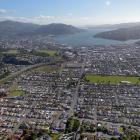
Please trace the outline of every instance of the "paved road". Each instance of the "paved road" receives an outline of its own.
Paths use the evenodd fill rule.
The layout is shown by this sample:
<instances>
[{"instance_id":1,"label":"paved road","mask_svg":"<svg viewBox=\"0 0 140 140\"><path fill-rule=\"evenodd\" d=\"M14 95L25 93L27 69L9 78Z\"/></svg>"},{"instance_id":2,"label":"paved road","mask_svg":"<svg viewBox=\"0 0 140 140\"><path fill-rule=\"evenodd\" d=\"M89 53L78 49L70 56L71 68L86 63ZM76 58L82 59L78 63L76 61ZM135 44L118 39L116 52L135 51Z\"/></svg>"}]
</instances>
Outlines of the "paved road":
<instances>
[{"instance_id":1,"label":"paved road","mask_svg":"<svg viewBox=\"0 0 140 140\"><path fill-rule=\"evenodd\" d=\"M79 92L80 84L83 73L84 75L86 63L87 57L86 55L82 66L80 75L76 89L76 91L73 98L73 101L71 109L72 114L74 115L75 109L77 105L78 101L78 99L79 95L78 97ZM80 126L79 128L75 134L74 139L75 140L79 139L80 137L80 135L78 133L80 129ZM80 121L80 123L81 123L81 122Z\"/></svg>"},{"instance_id":2,"label":"paved road","mask_svg":"<svg viewBox=\"0 0 140 140\"><path fill-rule=\"evenodd\" d=\"M71 115L74 115L75 107L77 106L78 96L79 93L77 92L79 92L80 84L81 79L84 72L85 72L85 68L86 62L87 57L85 57L81 70L80 76L78 82L75 93L73 97L73 101L70 112L73 114Z\"/></svg>"},{"instance_id":3,"label":"paved road","mask_svg":"<svg viewBox=\"0 0 140 140\"><path fill-rule=\"evenodd\" d=\"M15 78L21 74L35 68L37 68L41 66L46 65L45 63L41 63L41 64L32 65L25 68L17 72L13 73L5 78L1 80L0 79L0 83L3 83L7 81L8 80Z\"/></svg>"},{"instance_id":4,"label":"paved road","mask_svg":"<svg viewBox=\"0 0 140 140\"><path fill-rule=\"evenodd\" d=\"M13 79L22 74L23 73L24 73L31 70L45 65L49 65L55 63L60 63L61 61L62 60L58 60L56 61L45 63L41 63L33 65L31 65L22 69L23 70L18 71L14 73L13 73L5 78L1 80L0 79L0 83L3 83L7 81L8 80Z\"/></svg>"}]
</instances>

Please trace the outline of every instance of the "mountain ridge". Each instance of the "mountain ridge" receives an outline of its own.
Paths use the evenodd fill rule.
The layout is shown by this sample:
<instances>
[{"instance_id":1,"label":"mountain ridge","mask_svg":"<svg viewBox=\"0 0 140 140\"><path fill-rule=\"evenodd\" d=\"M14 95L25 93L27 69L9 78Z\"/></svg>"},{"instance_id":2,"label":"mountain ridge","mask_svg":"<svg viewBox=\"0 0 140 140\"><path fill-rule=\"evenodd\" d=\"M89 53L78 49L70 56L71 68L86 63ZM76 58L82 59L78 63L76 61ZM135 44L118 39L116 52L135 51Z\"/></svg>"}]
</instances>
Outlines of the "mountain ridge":
<instances>
[{"instance_id":1,"label":"mountain ridge","mask_svg":"<svg viewBox=\"0 0 140 140\"><path fill-rule=\"evenodd\" d=\"M130 22L126 23L122 23L114 24L109 24L97 25L91 26L93 25L85 26L89 29L102 28L115 29L124 28L128 28L138 26L140 26L140 22Z\"/></svg>"},{"instance_id":2,"label":"mountain ridge","mask_svg":"<svg viewBox=\"0 0 140 140\"><path fill-rule=\"evenodd\" d=\"M126 28L121 28L109 31L99 33L94 36L94 37L99 38L108 39L112 40L125 41L135 39L140 39L140 25L138 26L137 26Z\"/></svg>"},{"instance_id":3,"label":"mountain ridge","mask_svg":"<svg viewBox=\"0 0 140 140\"><path fill-rule=\"evenodd\" d=\"M71 25L69 25L58 23L54 23L45 25L41 25L30 23L26 23L14 21L7 20L5 21L1 21L0 24L0 37L1 39L10 38L20 38L30 36L40 35L45 36L52 34L50 35L59 35L72 34L77 33L83 31L82 29L75 27Z\"/></svg>"}]
</instances>

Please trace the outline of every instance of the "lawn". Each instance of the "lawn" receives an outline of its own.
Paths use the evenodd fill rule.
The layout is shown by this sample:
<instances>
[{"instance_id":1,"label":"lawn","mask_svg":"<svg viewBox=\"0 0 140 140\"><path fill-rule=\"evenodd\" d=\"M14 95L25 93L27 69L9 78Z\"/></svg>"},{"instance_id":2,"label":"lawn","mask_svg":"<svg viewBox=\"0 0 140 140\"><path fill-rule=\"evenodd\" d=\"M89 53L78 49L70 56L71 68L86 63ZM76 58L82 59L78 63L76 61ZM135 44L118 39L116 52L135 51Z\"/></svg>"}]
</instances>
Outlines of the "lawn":
<instances>
[{"instance_id":1,"label":"lawn","mask_svg":"<svg viewBox=\"0 0 140 140\"><path fill-rule=\"evenodd\" d=\"M42 66L34 70L37 71L46 72L50 73L51 72L59 71L63 68L59 67L53 66L45 65L47 66Z\"/></svg>"},{"instance_id":2,"label":"lawn","mask_svg":"<svg viewBox=\"0 0 140 140\"><path fill-rule=\"evenodd\" d=\"M20 96L24 95L23 91L19 90L15 90L15 91L10 92L9 96L11 97Z\"/></svg>"},{"instance_id":3,"label":"lawn","mask_svg":"<svg viewBox=\"0 0 140 140\"><path fill-rule=\"evenodd\" d=\"M123 128L121 127L118 128L119 133L123 133Z\"/></svg>"},{"instance_id":4,"label":"lawn","mask_svg":"<svg viewBox=\"0 0 140 140\"><path fill-rule=\"evenodd\" d=\"M56 50L52 50L45 49L41 50L37 50L36 52L39 56L39 53L41 55L45 55L54 56L58 53L57 52Z\"/></svg>"},{"instance_id":5,"label":"lawn","mask_svg":"<svg viewBox=\"0 0 140 140\"><path fill-rule=\"evenodd\" d=\"M15 55L19 53L17 49L9 49L5 51L0 52L3 54L11 55Z\"/></svg>"},{"instance_id":6,"label":"lawn","mask_svg":"<svg viewBox=\"0 0 140 140\"><path fill-rule=\"evenodd\" d=\"M58 140L58 139L60 136L61 135L57 133L53 133L49 136L51 136L51 140Z\"/></svg>"},{"instance_id":7,"label":"lawn","mask_svg":"<svg viewBox=\"0 0 140 140\"><path fill-rule=\"evenodd\" d=\"M140 77L131 76L133 77L129 76L107 76L97 75L91 74L87 74L84 79L90 82L95 83L106 83L110 82L112 84L117 84L121 82L127 82L133 84L138 84L136 83L140 84Z\"/></svg>"},{"instance_id":8,"label":"lawn","mask_svg":"<svg viewBox=\"0 0 140 140\"><path fill-rule=\"evenodd\" d=\"M11 97L20 96L24 95L24 92L21 90L19 90L17 84L14 84L10 87L9 92L9 96Z\"/></svg>"},{"instance_id":9,"label":"lawn","mask_svg":"<svg viewBox=\"0 0 140 140\"><path fill-rule=\"evenodd\" d=\"M56 68L49 66L42 66L38 68L34 70L37 70L35 71L48 72L52 72L56 70Z\"/></svg>"}]
</instances>

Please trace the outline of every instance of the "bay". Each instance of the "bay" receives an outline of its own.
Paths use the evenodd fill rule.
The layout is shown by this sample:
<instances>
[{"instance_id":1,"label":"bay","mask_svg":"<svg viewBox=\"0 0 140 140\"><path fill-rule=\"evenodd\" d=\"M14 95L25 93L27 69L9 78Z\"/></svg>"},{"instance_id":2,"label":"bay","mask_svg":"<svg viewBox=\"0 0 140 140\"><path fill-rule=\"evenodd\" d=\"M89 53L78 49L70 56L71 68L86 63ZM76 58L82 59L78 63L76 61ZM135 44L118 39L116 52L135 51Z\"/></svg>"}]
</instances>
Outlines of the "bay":
<instances>
[{"instance_id":1,"label":"bay","mask_svg":"<svg viewBox=\"0 0 140 140\"><path fill-rule=\"evenodd\" d=\"M88 29L84 32L78 33L70 35L63 35L54 37L52 38L56 41L55 42L67 45L75 46L88 45L117 45L128 44L132 44L137 41L139 40L120 41L112 40L111 40L99 38L95 38L94 35L101 32L108 31L111 29Z\"/></svg>"}]
</instances>

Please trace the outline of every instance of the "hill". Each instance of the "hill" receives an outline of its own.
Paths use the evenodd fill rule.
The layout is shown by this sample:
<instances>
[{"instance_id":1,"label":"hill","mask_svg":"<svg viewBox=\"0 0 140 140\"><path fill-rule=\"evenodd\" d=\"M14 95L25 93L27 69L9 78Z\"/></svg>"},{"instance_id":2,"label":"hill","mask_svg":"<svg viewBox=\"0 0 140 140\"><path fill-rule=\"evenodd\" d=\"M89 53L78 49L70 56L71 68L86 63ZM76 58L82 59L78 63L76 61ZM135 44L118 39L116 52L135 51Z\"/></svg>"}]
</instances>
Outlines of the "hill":
<instances>
[{"instance_id":1,"label":"hill","mask_svg":"<svg viewBox=\"0 0 140 140\"><path fill-rule=\"evenodd\" d=\"M14 38L23 37L33 33L35 30L39 28L39 25L37 25L29 23L23 23L12 21L6 20L8 21L4 21L0 22L0 37L1 39Z\"/></svg>"},{"instance_id":2,"label":"hill","mask_svg":"<svg viewBox=\"0 0 140 140\"><path fill-rule=\"evenodd\" d=\"M136 42L135 43L135 44L140 45L140 40Z\"/></svg>"},{"instance_id":3,"label":"hill","mask_svg":"<svg viewBox=\"0 0 140 140\"><path fill-rule=\"evenodd\" d=\"M114 24L110 24L96 25L92 26L94 25L85 26L89 29L94 29L98 28L96 29L100 28L101 30L101 28L106 29L104 28L109 29L115 29L124 28L128 28L138 26L140 26L140 22L133 22L135 23L131 22L133 23L126 23Z\"/></svg>"},{"instance_id":4,"label":"hill","mask_svg":"<svg viewBox=\"0 0 140 140\"><path fill-rule=\"evenodd\" d=\"M42 34L47 35L45 34L54 35L59 35L68 34L72 34L77 33L82 31L82 29L77 28L73 26L64 24L58 24L54 23L52 24L46 25L42 25L37 31L38 34Z\"/></svg>"},{"instance_id":5,"label":"hill","mask_svg":"<svg viewBox=\"0 0 140 140\"><path fill-rule=\"evenodd\" d=\"M46 36L51 34L52 35L59 35L68 34L72 34L83 31L83 30L70 25L62 24L54 24L42 25L38 25L30 23L24 23L12 21L7 20L9 21L4 21L0 22L0 39L6 39L10 38L13 39L22 38L30 36L34 36L39 35Z\"/></svg>"},{"instance_id":6,"label":"hill","mask_svg":"<svg viewBox=\"0 0 140 140\"><path fill-rule=\"evenodd\" d=\"M108 39L114 40L125 41L133 39L140 39L140 25L138 26L126 28L122 28L115 30L105 32L101 32L101 33L95 35L94 37Z\"/></svg>"}]
</instances>

